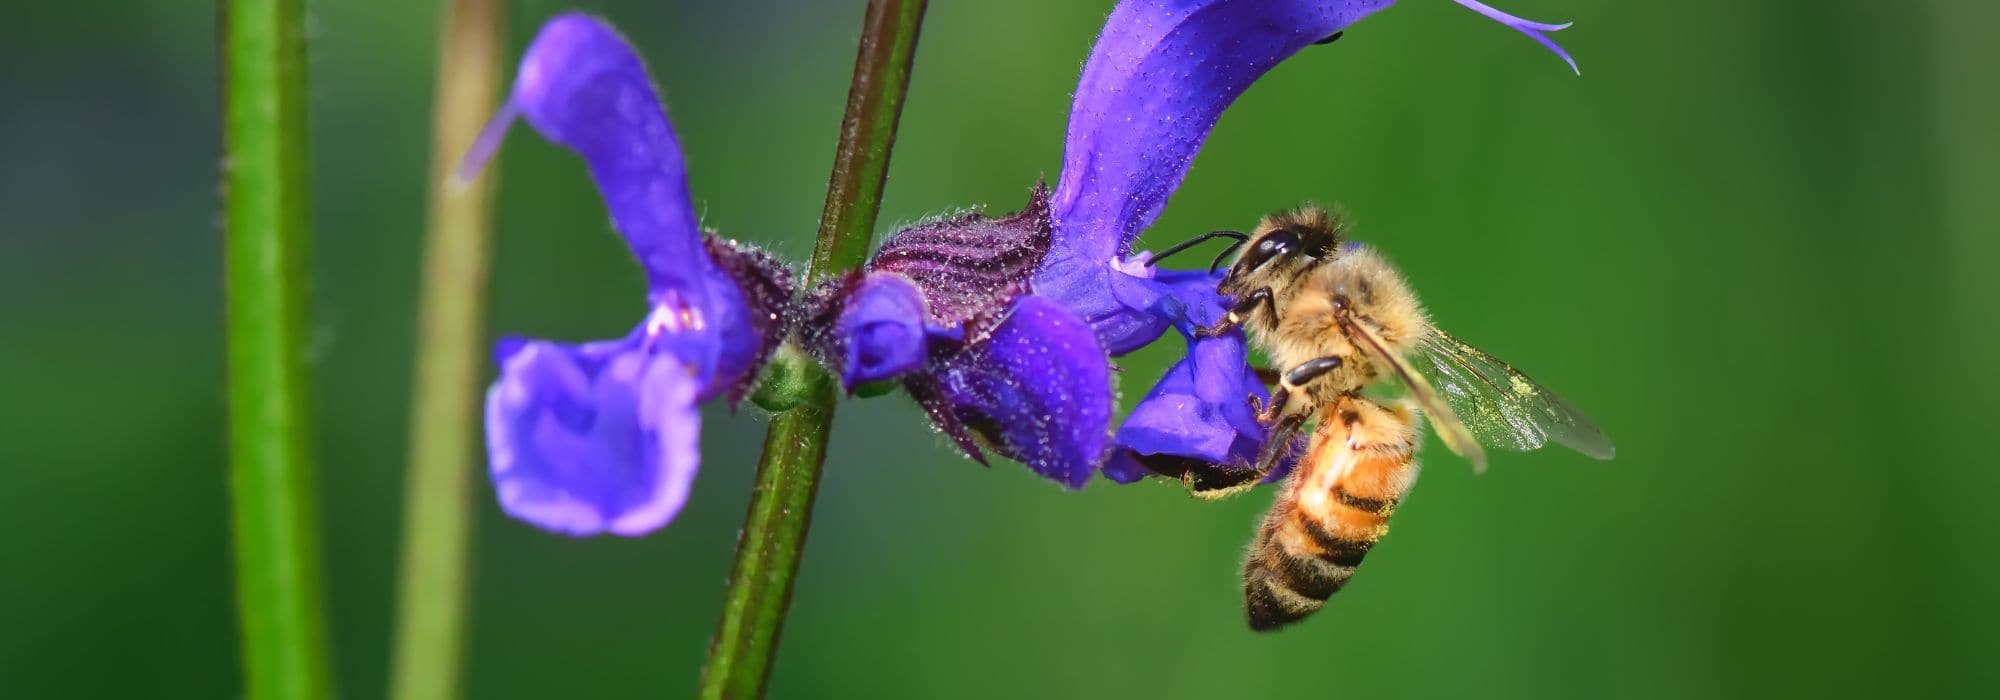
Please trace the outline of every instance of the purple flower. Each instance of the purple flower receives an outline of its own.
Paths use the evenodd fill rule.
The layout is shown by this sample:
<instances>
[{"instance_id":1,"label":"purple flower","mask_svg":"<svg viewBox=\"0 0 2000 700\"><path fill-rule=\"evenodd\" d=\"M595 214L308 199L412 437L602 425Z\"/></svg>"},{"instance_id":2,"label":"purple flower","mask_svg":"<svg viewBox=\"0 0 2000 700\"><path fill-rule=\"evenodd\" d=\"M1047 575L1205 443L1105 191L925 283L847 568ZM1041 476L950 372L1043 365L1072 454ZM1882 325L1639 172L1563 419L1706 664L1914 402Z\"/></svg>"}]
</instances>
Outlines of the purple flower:
<instances>
[{"instance_id":1,"label":"purple flower","mask_svg":"<svg viewBox=\"0 0 2000 700\"><path fill-rule=\"evenodd\" d=\"M1029 279L1048 249L1052 228L1045 189L1037 188L1025 210L999 219L973 213L919 224L892 235L860 270L815 290L806 327L819 357L838 370L847 388L897 379L939 427L971 458L984 463L987 451L1022 462L1036 472L1071 488L1081 487L1104 461L1110 446L1109 428L1114 400L1107 356L1092 328L1062 304L1030 292Z\"/></svg>"},{"instance_id":2,"label":"purple flower","mask_svg":"<svg viewBox=\"0 0 2000 700\"><path fill-rule=\"evenodd\" d=\"M1257 421L1248 399L1268 402L1269 393L1249 362L1245 338L1240 331L1214 337L1197 337L1195 329L1220 322L1225 309L1219 301L1188 304L1186 315L1174 323L1188 341L1187 356L1173 366L1129 414L1116 433L1117 449L1104 471L1108 479L1128 484L1150 474L1182 476L1193 470L1214 464L1233 469L1252 469L1265 441L1266 431ZM1214 293L1216 279L1204 271L1162 272L1155 278L1173 287L1185 299ZM1285 459L1265 480L1276 480L1290 471L1291 459Z\"/></svg>"},{"instance_id":3,"label":"purple flower","mask_svg":"<svg viewBox=\"0 0 2000 700\"><path fill-rule=\"evenodd\" d=\"M609 208L613 224L647 273L649 314L622 338L578 344L505 338L495 350L501 373L488 393L486 422L491 475L502 507L509 515L551 531L578 536L606 533L634 536L661 528L681 509L700 460L698 403L726 394L732 408L747 392L770 351L786 334L791 318L791 275L774 258L701 232L691 200L679 144L640 59L609 25L586 15L569 13L546 23L522 59L510 98L475 147L461 173L475 172L493 152L513 119L524 118L540 135L581 155Z\"/></svg>"},{"instance_id":4,"label":"purple flower","mask_svg":"<svg viewBox=\"0 0 2000 700\"><path fill-rule=\"evenodd\" d=\"M1247 402L1269 396L1249 364L1242 334L1200 339L1193 329L1216 321L1226 308L1208 274L1157 271L1129 245L1161 212L1221 113L1258 78L1284 59L1389 5L1395 0L1126 0L1110 15L1080 79L1071 113L1062 172L1052 197L1038 193L1024 212L1001 220L975 216L928 223L892 236L860 275L819 296L822 355L840 366L847 386L900 378L940 428L977 459L983 447L1027 461L1036 471L1075 487L1110 457L1107 475L1121 482L1198 463L1248 469L1266 438ZM1116 434L1116 451L1104 453L1102 436L1109 426L1109 408L1026 411L1032 405L1052 406L1058 389L1066 400L1111 402L1109 360L1157 340L1168 328L1178 328L1189 341L1189 355L1167 373ZM1043 345L1066 348L1062 354L1037 348L1034 362L1022 362L992 340L968 329L968 324L1017 307L1032 303ZM1519 20L1471 0L1458 2L1534 37L1569 59L1540 33L1563 28ZM1073 330L1088 327L1094 339Z\"/></svg>"}]
</instances>

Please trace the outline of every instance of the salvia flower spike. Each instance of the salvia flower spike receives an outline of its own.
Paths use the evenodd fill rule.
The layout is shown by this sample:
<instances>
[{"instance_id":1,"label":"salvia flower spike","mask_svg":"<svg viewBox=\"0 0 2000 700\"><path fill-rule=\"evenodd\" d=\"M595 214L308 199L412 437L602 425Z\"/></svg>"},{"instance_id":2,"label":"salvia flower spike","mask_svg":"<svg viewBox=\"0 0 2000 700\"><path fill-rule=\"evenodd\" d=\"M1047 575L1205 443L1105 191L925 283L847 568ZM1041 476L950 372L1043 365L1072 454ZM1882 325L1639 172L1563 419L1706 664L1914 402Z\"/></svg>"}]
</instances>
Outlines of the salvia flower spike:
<instances>
[{"instance_id":1,"label":"salvia flower spike","mask_svg":"<svg viewBox=\"0 0 2000 700\"><path fill-rule=\"evenodd\" d=\"M935 425L975 460L997 453L1073 489L1101 471L1122 482L1190 463L1247 465L1265 440L1246 403L1267 393L1249 366L1241 332L1210 338L1193 333L1225 310L1211 273L1157 270L1131 242L1157 219L1222 112L1272 66L1388 6L1395 0L1124 0L1109 16L1076 87L1057 186L1035 189L1026 208L1010 216L964 215L918 224L889 237L864 268L812 291L803 311L805 343L854 389L898 382L923 406ZM523 118L541 135L582 155L623 238L647 274L649 314L623 338L579 344L509 338L497 348L502 375L489 392L487 418L492 477L507 512L543 528L571 534L643 534L668 523L684 501L698 461L699 403L725 394L734 406L793 322L790 274L769 256L702 233L695 217L678 142L641 61L609 25L572 13L546 24L523 59L509 100L469 154L456 177L468 180L499 147L509 123ZM1113 439L1112 358L1151 343L1172 328L1188 339L1188 354L1147 395ZM1545 35L1568 26L1524 21L1473 0L1454 1L1541 41L1574 67L1574 61Z\"/></svg>"}]
</instances>

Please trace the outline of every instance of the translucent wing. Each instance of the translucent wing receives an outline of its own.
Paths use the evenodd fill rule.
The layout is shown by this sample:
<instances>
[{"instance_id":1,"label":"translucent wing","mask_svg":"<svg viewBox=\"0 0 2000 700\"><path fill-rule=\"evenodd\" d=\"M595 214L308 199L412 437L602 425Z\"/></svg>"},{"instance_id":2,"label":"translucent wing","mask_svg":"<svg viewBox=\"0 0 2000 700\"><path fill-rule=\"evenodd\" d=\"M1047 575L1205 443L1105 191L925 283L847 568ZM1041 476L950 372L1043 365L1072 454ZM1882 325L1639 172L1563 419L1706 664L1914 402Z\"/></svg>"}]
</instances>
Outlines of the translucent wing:
<instances>
[{"instance_id":1,"label":"translucent wing","mask_svg":"<svg viewBox=\"0 0 2000 700\"><path fill-rule=\"evenodd\" d=\"M1341 322L1350 337L1356 339L1369 358L1394 373L1422 409L1447 448L1472 462L1476 472L1483 472L1486 466L1486 458L1480 443L1431 384L1403 358L1390 351L1387 343L1365 324L1343 318Z\"/></svg>"},{"instance_id":2,"label":"translucent wing","mask_svg":"<svg viewBox=\"0 0 2000 700\"><path fill-rule=\"evenodd\" d=\"M1589 419L1555 393L1537 384L1514 367L1434 327L1421 353L1434 371L1430 376L1480 443L1500 448L1523 451L1536 450L1551 440L1598 460L1612 459L1616 448Z\"/></svg>"}]
</instances>

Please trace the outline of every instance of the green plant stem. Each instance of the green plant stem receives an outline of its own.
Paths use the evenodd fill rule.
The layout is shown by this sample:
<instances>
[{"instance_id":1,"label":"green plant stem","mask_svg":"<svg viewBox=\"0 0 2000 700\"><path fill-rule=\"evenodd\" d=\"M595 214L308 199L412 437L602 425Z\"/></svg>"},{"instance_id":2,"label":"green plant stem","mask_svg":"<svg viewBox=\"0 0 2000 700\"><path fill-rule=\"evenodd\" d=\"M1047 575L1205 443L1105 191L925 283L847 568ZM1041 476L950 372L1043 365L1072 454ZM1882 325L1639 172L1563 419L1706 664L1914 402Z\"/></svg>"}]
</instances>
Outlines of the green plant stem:
<instances>
[{"instance_id":1,"label":"green plant stem","mask_svg":"<svg viewBox=\"0 0 2000 700\"><path fill-rule=\"evenodd\" d=\"M808 288L832 275L857 267L865 260L871 246L872 229L878 215L891 151L910 75L914 53L927 0L869 0L867 12L827 197L803 288Z\"/></svg>"},{"instance_id":2,"label":"green plant stem","mask_svg":"<svg viewBox=\"0 0 2000 700\"><path fill-rule=\"evenodd\" d=\"M772 397L769 403L793 407L774 414L758 469L754 489L701 688L702 698L761 698L769 676L806 539L835 404L834 378L796 348L779 354L769 371L786 379L785 397ZM925 0L869 0L824 211L803 288L859 265L868 254L925 6Z\"/></svg>"},{"instance_id":3,"label":"green plant stem","mask_svg":"<svg viewBox=\"0 0 2000 700\"><path fill-rule=\"evenodd\" d=\"M326 698L330 693L313 470L310 451L305 341L308 324L306 263L310 239L305 37L302 0L227 0L223 1L225 270L233 531L246 698Z\"/></svg>"},{"instance_id":4,"label":"green plant stem","mask_svg":"<svg viewBox=\"0 0 2000 700\"><path fill-rule=\"evenodd\" d=\"M815 386L798 407L775 414L769 427L726 596L723 614L712 644L701 691L702 698L761 698L773 661L804 545L825 453L835 397L831 377L812 360L795 354L780 361L800 363L792 369Z\"/></svg>"},{"instance_id":5,"label":"green plant stem","mask_svg":"<svg viewBox=\"0 0 2000 700\"><path fill-rule=\"evenodd\" d=\"M473 468L476 451L486 292L490 252L493 167L469 183L456 181L453 171L493 112L501 80L504 5L494 0L444 0L435 88L428 219L403 518L403 543L390 697L405 700L459 697L473 516Z\"/></svg>"}]
</instances>

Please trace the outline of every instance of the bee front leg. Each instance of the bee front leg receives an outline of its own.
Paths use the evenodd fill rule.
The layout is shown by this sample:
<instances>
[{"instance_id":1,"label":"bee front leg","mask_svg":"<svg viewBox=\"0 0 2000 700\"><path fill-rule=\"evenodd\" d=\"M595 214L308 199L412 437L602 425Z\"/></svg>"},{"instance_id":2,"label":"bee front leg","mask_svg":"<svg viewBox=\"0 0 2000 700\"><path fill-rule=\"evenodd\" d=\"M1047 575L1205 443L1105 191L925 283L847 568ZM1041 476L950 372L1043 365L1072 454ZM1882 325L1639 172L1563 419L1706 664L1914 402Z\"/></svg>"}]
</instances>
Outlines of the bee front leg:
<instances>
[{"instance_id":1,"label":"bee front leg","mask_svg":"<svg viewBox=\"0 0 2000 700\"><path fill-rule=\"evenodd\" d=\"M1248 397L1250 407L1255 414L1257 422L1262 426L1269 427L1277 423L1289 401L1292 392L1281 384L1279 388L1273 391L1270 403L1266 405L1254 394Z\"/></svg>"},{"instance_id":2,"label":"bee front leg","mask_svg":"<svg viewBox=\"0 0 2000 700\"><path fill-rule=\"evenodd\" d=\"M1196 337L1211 338L1221 336L1241 326L1260 307L1273 303L1273 291L1267 287L1253 291L1239 299L1223 321L1211 326L1196 329Z\"/></svg>"}]
</instances>

